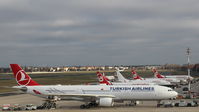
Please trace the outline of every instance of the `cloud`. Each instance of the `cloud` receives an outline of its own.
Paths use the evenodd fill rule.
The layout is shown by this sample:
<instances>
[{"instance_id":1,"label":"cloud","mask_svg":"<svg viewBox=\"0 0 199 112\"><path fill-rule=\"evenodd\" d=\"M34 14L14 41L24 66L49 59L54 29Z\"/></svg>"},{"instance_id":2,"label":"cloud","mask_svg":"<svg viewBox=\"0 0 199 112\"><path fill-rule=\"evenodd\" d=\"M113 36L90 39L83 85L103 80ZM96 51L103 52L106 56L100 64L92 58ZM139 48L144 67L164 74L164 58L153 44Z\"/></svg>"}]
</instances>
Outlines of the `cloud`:
<instances>
[{"instance_id":1,"label":"cloud","mask_svg":"<svg viewBox=\"0 0 199 112\"><path fill-rule=\"evenodd\" d=\"M162 64L169 63L182 64L186 63L185 49L190 46L193 52L192 62L195 63L199 62L198 58L198 38L199 34L197 30L199 25L198 16L198 0L169 0L165 1L155 0L152 1L148 0L83 0L72 1L66 0L39 0L35 1L29 0L18 0L14 1L8 0L0 0L0 25L0 49L1 53L0 60L0 66L8 66L9 63L16 63L28 65L107 65L124 64L128 65L137 64Z\"/></svg>"}]
</instances>

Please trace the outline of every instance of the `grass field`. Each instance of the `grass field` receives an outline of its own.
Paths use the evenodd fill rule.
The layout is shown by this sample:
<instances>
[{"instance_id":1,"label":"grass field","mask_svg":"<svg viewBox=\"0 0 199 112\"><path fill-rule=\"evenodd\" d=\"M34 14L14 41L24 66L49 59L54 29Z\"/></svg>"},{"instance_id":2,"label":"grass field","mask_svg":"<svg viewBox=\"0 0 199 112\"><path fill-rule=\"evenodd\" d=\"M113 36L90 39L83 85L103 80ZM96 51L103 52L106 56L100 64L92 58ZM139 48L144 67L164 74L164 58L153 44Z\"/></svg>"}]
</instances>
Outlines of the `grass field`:
<instances>
[{"instance_id":1,"label":"grass field","mask_svg":"<svg viewBox=\"0 0 199 112\"><path fill-rule=\"evenodd\" d=\"M77 71L72 71L72 72L54 73L28 73L32 78L34 80L43 85L52 85L57 84L68 85L68 84L72 85L79 84L96 83L98 82L96 75L96 71L81 71L75 72ZM0 93L14 91L16 90L9 88L6 88L9 87L15 86L17 85L12 73L9 73L5 74L1 73L0 76ZM153 73L150 71L136 71L143 77L153 77ZM122 72L122 73L125 77L130 79L131 77L131 72L129 71L124 71L126 72ZM180 71L161 71L164 72L170 72L173 74L186 74L186 72ZM104 71L106 75L114 75L114 71ZM6 87L4 86L8 86Z\"/></svg>"}]
</instances>

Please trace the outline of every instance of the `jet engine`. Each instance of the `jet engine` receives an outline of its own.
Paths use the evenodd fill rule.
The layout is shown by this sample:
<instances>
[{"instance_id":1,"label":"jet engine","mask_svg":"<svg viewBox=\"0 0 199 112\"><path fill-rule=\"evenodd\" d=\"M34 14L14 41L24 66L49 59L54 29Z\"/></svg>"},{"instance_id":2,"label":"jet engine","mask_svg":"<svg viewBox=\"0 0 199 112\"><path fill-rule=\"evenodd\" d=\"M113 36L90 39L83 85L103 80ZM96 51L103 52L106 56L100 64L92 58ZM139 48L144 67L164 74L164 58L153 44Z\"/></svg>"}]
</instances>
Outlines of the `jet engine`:
<instances>
[{"instance_id":1,"label":"jet engine","mask_svg":"<svg viewBox=\"0 0 199 112\"><path fill-rule=\"evenodd\" d=\"M114 103L112 98L100 98L99 101L99 106L113 106Z\"/></svg>"}]
</instances>

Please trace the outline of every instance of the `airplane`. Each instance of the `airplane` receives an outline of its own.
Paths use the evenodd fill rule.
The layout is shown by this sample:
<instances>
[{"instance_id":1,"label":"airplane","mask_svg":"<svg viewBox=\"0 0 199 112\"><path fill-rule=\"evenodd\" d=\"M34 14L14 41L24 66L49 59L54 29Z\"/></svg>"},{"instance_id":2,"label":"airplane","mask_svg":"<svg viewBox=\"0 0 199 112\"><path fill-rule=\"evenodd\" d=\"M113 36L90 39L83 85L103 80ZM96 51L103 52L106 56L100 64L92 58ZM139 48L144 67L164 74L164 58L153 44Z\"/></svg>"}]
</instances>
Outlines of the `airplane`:
<instances>
[{"instance_id":1,"label":"airplane","mask_svg":"<svg viewBox=\"0 0 199 112\"><path fill-rule=\"evenodd\" d=\"M146 78L148 79L141 78L143 79L139 79L139 81L147 83L153 83L157 85L168 86L172 85L171 84L170 82L163 80L154 78L152 79ZM129 80L127 79L121 74L119 69L116 69L116 74L118 78L118 81L121 82L126 83L130 83L134 81L138 81L136 80Z\"/></svg>"},{"instance_id":2,"label":"airplane","mask_svg":"<svg viewBox=\"0 0 199 112\"><path fill-rule=\"evenodd\" d=\"M113 84L110 82L110 81L105 75L100 73L101 72L97 72L97 76L100 84L111 85Z\"/></svg>"},{"instance_id":3,"label":"airplane","mask_svg":"<svg viewBox=\"0 0 199 112\"><path fill-rule=\"evenodd\" d=\"M110 82L110 81L105 75L100 73L101 72L97 72L97 76L100 83L100 84L113 85L156 85L153 83L149 83L144 81L136 80L135 80L131 82Z\"/></svg>"},{"instance_id":4,"label":"airplane","mask_svg":"<svg viewBox=\"0 0 199 112\"><path fill-rule=\"evenodd\" d=\"M190 76L190 77L186 75L178 75L166 76L162 75L154 68L153 67L152 72L153 72L155 77L158 78L162 79L175 83L185 82L186 84L188 81L189 80L193 80L193 77Z\"/></svg>"},{"instance_id":5,"label":"airplane","mask_svg":"<svg viewBox=\"0 0 199 112\"><path fill-rule=\"evenodd\" d=\"M17 64L10 64L10 66L12 70L18 86L13 86L13 88L16 88L21 90L26 93L47 99L49 104L56 105L55 101L64 100L68 100L68 98L70 98L74 100L87 102L79 107L83 109L87 108L99 106L113 106L115 102L125 100L133 101L138 100L153 100L160 101L164 99L172 99L177 97L178 93L176 92L172 89L167 87L156 85L42 85L31 79L31 77Z\"/></svg>"},{"instance_id":6,"label":"airplane","mask_svg":"<svg viewBox=\"0 0 199 112\"><path fill-rule=\"evenodd\" d=\"M115 77L113 76L105 76L105 78L106 78L110 81L115 81ZM103 75L105 75L104 72Z\"/></svg>"},{"instance_id":7,"label":"airplane","mask_svg":"<svg viewBox=\"0 0 199 112\"><path fill-rule=\"evenodd\" d=\"M140 77L137 73L133 67L132 71L133 79L135 80L139 79L137 80L144 80L144 78Z\"/></svg>"},{"instance_id":8,"label":"airplane","mask_svg":"<svg viewBox=\"0 0 199 112\"><path fill-rule=\"evenodd\" d=\"M135 69L132 69L132 73L134 81L135 80L144 80L145 79L150 80L159 79L157 78L143 78L138 75ZM170 84L169 85L165 85L165 86L172 87L172 88L176 87L176 82L180 81L175 79L162 78L158 78L165 81L170 82ZM174 84L174 82L175 82L175 83Z\"/></svg>"}]
</instances>

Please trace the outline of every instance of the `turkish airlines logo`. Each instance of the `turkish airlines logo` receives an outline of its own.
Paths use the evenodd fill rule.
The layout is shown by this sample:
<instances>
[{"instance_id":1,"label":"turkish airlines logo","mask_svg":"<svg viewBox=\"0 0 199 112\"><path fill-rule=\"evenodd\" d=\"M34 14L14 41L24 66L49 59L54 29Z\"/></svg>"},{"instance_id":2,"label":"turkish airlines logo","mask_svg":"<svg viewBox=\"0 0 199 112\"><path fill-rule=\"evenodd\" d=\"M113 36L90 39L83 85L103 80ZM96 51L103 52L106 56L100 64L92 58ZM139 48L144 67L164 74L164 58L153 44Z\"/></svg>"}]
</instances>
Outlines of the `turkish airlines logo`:
<instances>
[{"instance_id":1,"label":"turkish airlines logo","mask_svg":"<svg viewBox=\"0 0 199 112\"><path fill-rule=\"evenodd\" d=\"M16 76L16 80L19 85L25 85L29 84L29 83L31 79L27 74L26 76L26 73L22 70L21 70L17 72Z\"/></svg>"},{"instance_id":2,"label":"turkish airlines logo","mask_svg":"<svg viewBox=\"0 0 199 112\"><path fill-rule=\"evenodd\" d=\"M97 75L98 77L98 79L101 83L103 81L103 77L101 73L98 73Z\"/></svg>"},{"instance_id":3,"label":"turkish airlines logo","mask_svg":"<svg viewBox=\"0 0 199 112\"><path fill-rule=\"evenodd\" d=\"M99 81L102 82L103 81L103 77L99 77Z\"/></svg>"}]
</instances>

